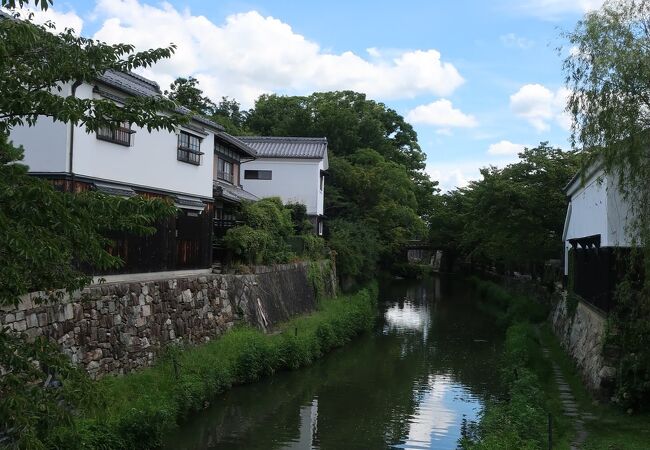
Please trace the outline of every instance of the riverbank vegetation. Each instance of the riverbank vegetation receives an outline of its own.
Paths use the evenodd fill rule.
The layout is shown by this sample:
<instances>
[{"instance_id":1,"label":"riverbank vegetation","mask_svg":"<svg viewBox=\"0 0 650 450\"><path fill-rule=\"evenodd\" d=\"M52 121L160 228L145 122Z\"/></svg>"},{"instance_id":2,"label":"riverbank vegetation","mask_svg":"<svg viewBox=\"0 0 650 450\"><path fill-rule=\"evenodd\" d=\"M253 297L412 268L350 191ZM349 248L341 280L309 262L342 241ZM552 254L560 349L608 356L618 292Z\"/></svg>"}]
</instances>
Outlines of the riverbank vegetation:
<instances>
[{"instance_id":1,"label":"riverbank vegetation","mask_svg":"<svg viewBox=\"0 0 650 450\"><path fill-rule=\"evenodd\" d=\"M253 382L279 371L296 369L308 365L333 349L344 345L357 335L372 328L376 314L377 286L373 285L354 294L321 301L318 310L312 314L296 318L279 326L275 333L267 334L246 326L236 327L217 340L201 346L188 348L170 347L154 367L120 377L108 376L88 388L94 390L94 402L85 404L73 412L74 417L68 424L40 423L34 434L45 448L85 449L90 448L117 449L155 448L161 445L163 436L188 414L205 408L215 396L234 385Z\"/></svg>"},{"instance_id":2,"label":"riverbank vegetation","mask_svg":"<svg viewBox=\"0 0 650 450\"><path fill-rule=\"evenodd\" d=\"M470 279L484 308L492 314L500 325L507 329L500 374L504 390L504 397L487 405L479 424L468 432L461 440L461 447L474 450L511 448L522 449L547 448L549 439L548 426L550 417L555 448L567 448L572 434L571 424L562 414L559 392L554 382L550 361L544 357L539 332L540 325L546 319L548 311L546 306L525 296L514 294L493 282L474 278Z\"/></svg>"},{"instance_id":3,"label":"riverbank vegetation","mask_svg":"<svg viewBox=\"0 0 650 450\"><path fill-rule=\"evenodd\" d=\"M535 300L509 291L495 283L475 278L471 278L484 309L488 310L502 326L507 327L501 373L505 391L504 398L488 405L478 426L469 428L461 443L467 449L533 448L546 448L548 444L548 419L550 413L554 448L568 448L575 432L568 417L563 416L559 390L556 386L551 368L551 361L558 365L576 399L579 410L594 419L585 423L585 428L588 434L583 449L645 449L650 435L650 418L647 414L638 416L630 415L613 405L600 403L587 391L573 362L565 352L545 320L549 309ZM543 349L549 350L547 355L543 355Z\"/></svg>"}]
</instances>

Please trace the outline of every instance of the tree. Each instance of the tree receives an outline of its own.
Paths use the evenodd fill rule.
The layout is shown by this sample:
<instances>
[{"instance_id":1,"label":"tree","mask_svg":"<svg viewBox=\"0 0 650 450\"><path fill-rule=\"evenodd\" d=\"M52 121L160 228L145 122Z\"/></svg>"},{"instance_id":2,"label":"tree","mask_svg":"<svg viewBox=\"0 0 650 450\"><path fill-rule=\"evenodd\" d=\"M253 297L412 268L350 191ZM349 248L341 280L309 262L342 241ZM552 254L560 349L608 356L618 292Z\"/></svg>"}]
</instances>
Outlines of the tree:
<instances>
[{"instance_id":1,"label":"tree","mask_svg":"<svg viewBox=\"0 0 650 450\"><path fill-rule=\"evenodd\" d=\"M490 167L481 169L482 179L471 183L465 188L441 195L431 221L431 236L433 244L452 254L468 257L474 261L496 265L503 269L516 270L539 274L546 260L558 258L562 249L561 238L567 202L563 192L564 187L580 167L580 156L575 152L567 152L541 143L538 147L524 150L519 156L519 161L501 169Z\"/></svg>"},{"instance_id":2,"label":"tree","mask_svg":"<svg viewBox=\"0 0 650 450\"><path fill-rule=\"evenodd\" d=\"M564 63L567 83L571 93L567 107L573 119L572 139L576 146L581 146L590 157L589 163L602 163L605 172L618 182L618 187L630 208L627 233L632 243L632 252L626 272L626 278L619 286L616 293L617 305L610 317L612 332L608 334L611 343L622 350L617 379L617 397L626 407L647 408L650 398L650 350L648 344L650 329L650 189L648 183L650 176L650 5L649 0L607 0L600 9L586 15L572 32L564 34L573 50Z\"/></svg>"},{"instance_id":3,"label":"tree","mask_svg":"<svg viewBox=\"0 0 650 450\"><path fill-rule=\"evenodd\" d=\"M38 301L57 301L64 292L75 290L89 283L89 277L77 268L86 262L101 270L121 265L121 260L106 251L108 231L153 232L155 221L174 213L175 209L171 203L140 198L126 199L89 192L76 195L55 190L50 184L27 174L27 167L20 163L23 149L14 147L9 140L10 130L17 125L33 125L39 117L83 125L90 132L102 126L114 127L125 121L147 128L172 130L185 119L173 113L175 104L164 97L130 98L120 108L111 101L100 99L83 99L65 95L71 85L85 81L91 82L107 70L127 71L148 66L173 54L174 46L135 53L133 46L124 44L111 45L77 36L70 29L54 35L53 24L36 25L27 20L0 16L0 261L0 306L16 305L24 293L43 290L46 294ZM92 394L87 378L56 350L44 336L33 340L4 328L0 333L0 437L17 447L42 448L46 431L54 424L67 420L78 404ZM2 6L11 8L29 3L24 1L2 0ZM36 2L44 10L51 2L47 0Z\"/></svg>"},{"instance_id":4,"label":"tree","mask_svg":"<svg viewBox=\"0 0 650 450\"><path fill-rule=\"evenodd\" d=\"M401 247L408 239L427 235L422 218L428 220L437 186L423 171L425 156L419 146L416 133L403 117L383 104L367 99L364 94L350 91L316 93L306 96L263 95L257 101L254 109L249 112L245 125L256 134L281 136L327 137L331 177L326 188L325 214L328 218L331 247L339 254L337 258L340 276L373 275L380 260L384 267L388 267L399 258Z\"/></svg>"},{"instance_id":5,"label":"tree","mask_svg":"<svg viewBox=\"0 0 650 450\"><path fill-rule=\"evenodd\" d=\"M217 107L208 97L203 95L203 91L198 86L198 80L191 76L188 78L179 77L170 84L170 91L165 90L165 95L182 106L186 107L195 113L209 118L215 114Z\"/></svg>"}]
</instances>

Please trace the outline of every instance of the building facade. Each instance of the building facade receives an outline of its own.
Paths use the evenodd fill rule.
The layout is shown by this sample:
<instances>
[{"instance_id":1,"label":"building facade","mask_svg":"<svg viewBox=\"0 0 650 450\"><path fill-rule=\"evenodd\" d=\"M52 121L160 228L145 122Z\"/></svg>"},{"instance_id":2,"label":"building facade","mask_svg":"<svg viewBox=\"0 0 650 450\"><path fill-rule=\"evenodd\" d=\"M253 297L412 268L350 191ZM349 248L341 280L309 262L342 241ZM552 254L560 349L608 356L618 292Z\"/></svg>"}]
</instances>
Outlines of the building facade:
<instances>
[{"instance_id":1,"label":"building facade","mask_svg":"<svg viewBox=\"0 0 650 450\"><path fill-rule=\"evenodd\" d=\"M583 173L576 175L567 186L565 190L569 200L563 233L564 249L564 272L571 289L582 298L591 304L606 312L613 306L613 292L624 271L624 259L628 252L631 242L628 226L630 222L630 207L619 190L617 177L605 173L601 165L594 165Z\"/></svg>"},{"instance_id":2,"label":"building facade","mask_svg":"<svg viewBox=\"0 0 650 450\"><path fill-rule=\"evenodd\" d=\"M281 198L284 203L300 203L305 205L309 218L313 225L315 234L323 235L325 182L328 167L327 138L277 137L240 137L239 139L253 149L256 153L256 159L242 164L243 176L241 181L244 189L260 198L277 196Z\"/></svg>"},{"instance_id":3,"label":"building facade","mask_svg":"<svg viewBox=\"0 0 650 450\"><path fill-rule=\"evenodd\" d=\"M116 244L109 250L123 259L125 264L117 273L132 273L204 268L210 268L212 263L215 207L219 218L224 216L223 204L229 196L222 192L232 190L243 196L239 183L239 163L242 155L250 159L255 153L242 143L232 141L219 124L192 114L180 106L176 111L190 116L190 121L172 132L165 130L148 130L126 123L116 129L101 129L96 132L87 132L83 126L57 122L45 117L40 118L33 127L15 127L9 139L25 148L25 163L30 167L30 173L50 179L58 188L72 192L95 190L108 194L128 197L136 195L170 199L178 208L178 215L156 224L157 232L153 235L144 237L124 234L111 236ZM80 98L108 99L119 104L132 96L161 96L162 92L157 83L132 73L108 71L92 83L83 83L77 86L66 85L62 95L74 95ZM100 275L92 268L87 269L95 275Z\"/></svg>"}]
</instances>

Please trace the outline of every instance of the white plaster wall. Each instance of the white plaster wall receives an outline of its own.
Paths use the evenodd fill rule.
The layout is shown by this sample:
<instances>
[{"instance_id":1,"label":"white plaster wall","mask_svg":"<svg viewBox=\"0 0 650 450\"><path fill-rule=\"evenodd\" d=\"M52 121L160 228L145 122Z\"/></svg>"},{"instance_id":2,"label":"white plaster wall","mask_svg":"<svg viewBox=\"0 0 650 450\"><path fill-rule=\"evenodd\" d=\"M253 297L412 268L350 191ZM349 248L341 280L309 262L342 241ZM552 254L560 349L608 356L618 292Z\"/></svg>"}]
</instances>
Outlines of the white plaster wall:
<instances>
[{"instance_id":1,"label":"white plaster wall","mask_svg":"<svg viewBox=\"0 0 650 450\"><path fill-rule=\"evenodd\" d=\"M74 144L73 170L75 174L136 185L206 197L212 197L212 176L214 152L214 135L211 133L204 137L200 149L204 152L202 164L198 166L182 162L177 160L177 135L164 130L150 131L134 126L134 144L128 147L96 139L95 133L87 133L83 127L75 127ZM77 92L78 96L88 98L93 95L91 85L81 85Z\"/></svg>"},{"instance_id":2,"label":"white plaster wall","mask_svg":"<svg viewBox=\"0 0 650 450\"><path fill-rule=\"evenodd\" d=\"M632 240L628 226L631 216L631 209L629 203L624 199L623 195L618 187L618 177L608 177L607 184L607 219L608 235L607 240L609 246L629 246Z\"/></svg>"},{"instance_id":3,"label":"white plaster wall","mask_svg":"<svg viewBox=\"0 0 650 450\"><path fill-rule=\"evenodd\" d=\"M241 181L243 188L261 198L276 196L280 197L284 203L295 202L306 204L307 214L323 214L323 193L320 189L320 171L323 166L323 161L315 159L286 159L271 158L267 159L259 159L241 164ZM249 180L244 177L245 170L272 170L272 180Z\"/></svg>"},{"instance_id":4,"label":"white plaster wall","mask_svg":"<svg viewBox=\"0 0 650 450\"><path fill-rule=\"evenodd\" d=\"M25 126L19 126L14 128L10 135L10 139L16 146L21 145L24 147L24 153L25 157L23 162L29 166L29 170L33 172L65 172L67 168L68 138L68 132L69 126L62 122L54 122L51 118L45 117L41 117L33 127Z\"/></svg>"},{"instance_id":5,"label":"white plaster wall","mask_svg":"<svg viewBox=\"0 0 650 450\"><path fill-rule=\"evenodd\" d=\"M600 234L601 236L601 246L608 246L608 240L607 181L602 179L602 172L598 171L586 180L583 186L579 187L571 196L570 213L567 218L565 241L565 275L568 274L568 253L570 246L567 240L571 239Z\"/></svg>"},{"instance_id":6,"label":"white plaster wall","mask_svg":"<svg viewBox=\"0 0 650 450\"><path fill-rule=\"evenodd\" d=\"M584 186L578 189L571 197L571 213L567 230L566 239L570 239L599 234L601 234L601 246L607 246L607 196L606 181L600 179L600 175L596 174L586 181Z\"/></svg>"}]
</instances>

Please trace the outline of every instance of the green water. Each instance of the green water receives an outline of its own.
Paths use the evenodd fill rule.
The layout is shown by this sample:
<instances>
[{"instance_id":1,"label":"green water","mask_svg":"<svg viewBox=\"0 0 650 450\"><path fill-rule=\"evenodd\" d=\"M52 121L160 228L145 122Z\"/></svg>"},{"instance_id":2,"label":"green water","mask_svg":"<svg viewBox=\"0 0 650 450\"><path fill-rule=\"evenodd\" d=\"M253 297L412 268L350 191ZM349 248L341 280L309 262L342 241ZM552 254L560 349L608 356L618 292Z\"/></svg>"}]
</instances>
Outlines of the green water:
<instances>
[{"instance_id":1,"label":"green water","mask_svg":"<svg viewBox=\"0 0 650 450\"><path fill-rule=\"evenodd\" d=\"M435 278L424 281L383 283L380 290L379 319L376 331L327 356L313 366L293 372L281 373L256 384L237 387L215 399L210 407L192 416L168 438L166 449L373 449L396 448L421 449L456 449L464 422L476 420L486 400L498 392L498 358L501 334L490 319L477 309L470 290L460 282L450 278Z\"/></svg>"}]
</instances>

